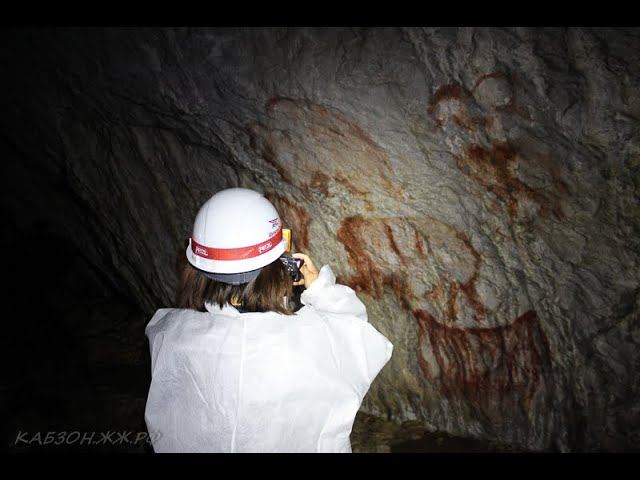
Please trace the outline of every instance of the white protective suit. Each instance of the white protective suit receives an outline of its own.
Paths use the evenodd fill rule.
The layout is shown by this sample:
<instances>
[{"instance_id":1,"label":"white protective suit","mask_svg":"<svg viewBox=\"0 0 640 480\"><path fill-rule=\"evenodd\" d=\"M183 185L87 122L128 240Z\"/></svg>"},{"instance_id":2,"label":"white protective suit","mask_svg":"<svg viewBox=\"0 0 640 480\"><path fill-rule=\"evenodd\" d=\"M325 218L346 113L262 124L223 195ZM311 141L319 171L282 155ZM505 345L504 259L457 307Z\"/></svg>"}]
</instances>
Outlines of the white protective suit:
<instances>
[{"instance_id":1,"label":"white protective suit","mask_svg":"<svg viewBox=\"0 0 640 480\"><path fill-rule=\"evenodd\" d=\"M393 345L367 321L366 308L351 288L336 283L331 267L324 265L317 279L300 297L304 307L291 316L274 313L240 313L228 304L225 308L206 304L207 312L182 309L159 309L146 327L152 359L152 379L145 412L145 418L155 452L351 452L350 435L355 416L371 383L391 357Z\"/></svg>"}]
</instances>

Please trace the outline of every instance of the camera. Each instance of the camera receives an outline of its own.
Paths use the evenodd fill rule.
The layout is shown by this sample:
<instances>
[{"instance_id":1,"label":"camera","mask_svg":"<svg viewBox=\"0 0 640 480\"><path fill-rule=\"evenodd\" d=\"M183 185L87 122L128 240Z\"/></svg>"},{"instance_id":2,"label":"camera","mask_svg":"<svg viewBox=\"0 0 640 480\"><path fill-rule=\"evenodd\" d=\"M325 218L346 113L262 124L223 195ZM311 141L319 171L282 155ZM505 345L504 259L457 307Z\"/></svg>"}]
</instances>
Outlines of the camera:
<instances>
[{"instance_id":1,"label":"camera","mask_svg":"<svg viewBox=\"0 0 640 480\"><path fill-rule=\"evenodd\" d=\"M292 257L288 255L282 255L279 259L286 267L293 281L296 282L302 279L302 275L300 271L301 266L304 264L304 260Z\"/></svg>"}]
</instances>

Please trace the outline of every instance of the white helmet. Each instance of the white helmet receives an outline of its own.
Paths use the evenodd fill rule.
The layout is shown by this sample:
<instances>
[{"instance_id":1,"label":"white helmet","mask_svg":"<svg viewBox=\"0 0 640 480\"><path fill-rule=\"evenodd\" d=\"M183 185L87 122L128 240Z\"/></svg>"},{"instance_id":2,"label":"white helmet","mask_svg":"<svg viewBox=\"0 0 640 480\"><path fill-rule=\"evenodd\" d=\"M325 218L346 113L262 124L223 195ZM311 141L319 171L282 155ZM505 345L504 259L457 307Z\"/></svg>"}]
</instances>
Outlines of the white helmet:
<instances>
[{"instance_id":1,"label":"white helmet","mask_svg":"<svg viewBox=\"0 0 640 480\"><path fill-rule=\"evenodd\" d=\"M283 240L281 219L273 205L259 192L242 188L232 188L218 192L200 208L195 220L193 230L186 253L187 259L194 267L207 273L208 277L228 283L237 284L244 283L257 276L261 268L278 259L285 251L285 241Z\"/></svg>"}]
</instances>

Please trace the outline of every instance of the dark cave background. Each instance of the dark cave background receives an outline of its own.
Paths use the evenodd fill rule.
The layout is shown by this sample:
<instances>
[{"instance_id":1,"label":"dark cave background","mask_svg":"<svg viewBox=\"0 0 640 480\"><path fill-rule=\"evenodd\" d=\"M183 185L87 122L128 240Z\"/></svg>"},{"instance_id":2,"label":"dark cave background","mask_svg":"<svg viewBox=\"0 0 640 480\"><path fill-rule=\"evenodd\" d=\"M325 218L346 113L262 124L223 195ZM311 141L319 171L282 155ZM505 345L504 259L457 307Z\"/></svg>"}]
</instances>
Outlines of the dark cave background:
<instances>
[{"instance_id":1,"label":"dark cave background","mask_svg":"<svg viewBox=\"0 0 640 480\"><path fill-rule=\"evenodd\" d=\"M97 432L93 438L97 443L109 432L146 432L143 416L146 393L150 380L149 350L143 333L147 317L130 293L104 275L60 229L59 225L37 215L40 209L54 208L63 218L71 214L71 208L55 202L55 197L49 195L52 189L51 179L36 169L30 170L28 183L36 188L25 196L24 183L15 181L27 165L19 161L5 162L16 153L4 150L3 178L6 182L2 194L3 213L7 222L2 231L2 247L5 257L6 332L1 338L5 369L2 385L3 450L19 452L26 451L150 451L143 440L134 445L116 441L117 435L111 434L114 441L95 446L70 440L70 445L45 442L46 432L65 433L65 437L73 432ZM18 211L7 209L7 205L28 198L40 203ZM28 433L29 443L17 440L20 432ZM62 185L55 195L69 195ZM44 194L38 192L36 185L45 185ZM40 431L41 439L33 438ZM68 218L72 226L76 219Z\"/></svg>"},{"instance_id":2,"label":"dark cave background","mask_svg":"<svg viewBox=\"0 0 640 480\"><path fill-rule=\"evenodd\" d=\"M294 227L301 246L338 267L338 275L361 293L376 327L392 339L399 352L374 386L355 422L352 438L354 452L406 452L638 451L640 447L640 367L638 321L640 111L638 67L640 39L639 29L397 28L14 28L0 32L0 62L4 67L0 105L1 201L6 333L0 337L4 371L2 378L3 451L151 452L146 442L96 445L16 443L18 432L97 432L146 432L143 415L149 380L149 354L144 329L154 310L172 302L175 259L200 204L221 187L242 186L266 191ZM364 217L353 229L374 240L380 224L399 237L403 224L453 240L477 234L473 241L449 250L427 235L435 248L472 263L478 258L506 274L494 293L483 289L482 300L501 295L519 308L497 307L486 328L501 327L515 317L539 321L516 334L532 338L532 356L511 357L542 379L537 383L507 384L515 399L506 401L504 421L497 397L503 377L490 377L486 403L464 388L424 381L415 343L427 325L415 311L460 312L453 325L464 329L476 303L449 296L414 305L401 318L381 320L405 301L386 277L360 278L336 236L345 220ZM509 177L501 166L485 167L483 155L499 157L503 137L514 142L519 176ZM335 140L345 154L332 165L310 151ZM524 152L530 144L552 151L547 173ZM510 225L504 244L481 236L488 225ZM406 118L417 147L405 140L396 118ZM480 160L457 169L462 152L479 152ZM454 263L436 267L462 279L465 267ZM530 359L549 349L549 359L532 366ZM393 260L377 259L384 273L392 272ZM318 133L318 143L295 140ZM457 148L466 141L486 149ZM361 142L351 151L339 141ZM370 178L367 182L356 168L362 164ZM301 170L287 161L295 152ZM585 255L573 262L572 254L584 248ZM501 255L487 256L495 242ZM576 238L582 235L590 239L586 248ZM416 250L398 240L402 251Z\"/></svg>"}]
</instances>

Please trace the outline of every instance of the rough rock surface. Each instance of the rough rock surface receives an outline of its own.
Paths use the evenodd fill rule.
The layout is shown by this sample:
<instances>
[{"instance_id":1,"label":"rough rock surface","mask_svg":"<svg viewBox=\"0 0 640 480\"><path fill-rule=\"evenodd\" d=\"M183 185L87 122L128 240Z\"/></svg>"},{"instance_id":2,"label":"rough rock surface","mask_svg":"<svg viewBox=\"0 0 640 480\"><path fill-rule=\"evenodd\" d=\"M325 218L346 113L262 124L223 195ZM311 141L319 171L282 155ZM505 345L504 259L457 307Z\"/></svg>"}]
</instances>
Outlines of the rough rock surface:
<instances>
[{"instance_id":1,"label":"rough rock surface","mask_svg":"<svg viewBox=\"0 0 640 480\"><path fill-rule=\"evenodd\" d=\"M215 191L235 185L261 190L272 200L293 232L297 249L310 252L321 263L331 263L342 281L356 289L369 308L370 321L396 345L394 356L374 383L362 411L397 423L416 422L427 429L535 450L620 450L640 448L640 330L638 326L640 263L640 29L355 28L123 29L4 32L0 52L5 86L0 94L0 132L4 177L12 182L3 193L3 209L22 232L36 220L46 221L74 243L85 258L150 313L172 302L176 279L172 266L198 207Z\"/></svg>"}]
</instances>

